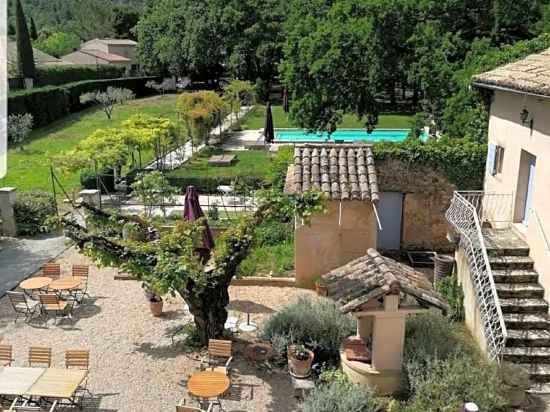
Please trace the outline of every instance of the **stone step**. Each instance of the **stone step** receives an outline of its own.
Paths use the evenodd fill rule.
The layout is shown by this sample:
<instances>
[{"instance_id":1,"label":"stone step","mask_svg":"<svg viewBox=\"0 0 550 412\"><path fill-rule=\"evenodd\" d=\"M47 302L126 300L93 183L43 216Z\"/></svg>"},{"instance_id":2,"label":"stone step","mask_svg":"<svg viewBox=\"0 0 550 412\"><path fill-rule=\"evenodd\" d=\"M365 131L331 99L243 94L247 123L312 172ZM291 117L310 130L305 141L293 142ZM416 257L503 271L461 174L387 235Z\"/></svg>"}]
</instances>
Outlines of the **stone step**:
<instances>
[{"instance_id":1,"label":"stone step","mask_svg":"<svg viewBox=\"0 0 550 412\"><path fill-rule=\"evenodd\" d=\"M528 270L492 270L493 278L495 283L534 283L538 282L538 273L534 271Z\"/></svg>"},{"instance_id":2,"label":"stone step","mask_svg":"<svg viewBox=\"0 0 550 412\"><path fill-rule=\"evenodd\" d=\"M534 329L550 329L550 318L547 313L533 314L505 313L507 314L503 314L504 321L507 329L519 329L523 330Z\"/></svg>"},{"instance_id":3,"label":"stone step","mask_svg":"<svg viewBox=\"0 0 550 412\"><path fill-rule=\"evenodd\" d=\"M550 364L518 364L529 373L531 382L538 383L546 383L550 382Z\"/></svg>"},{"instance_id":4,"label":"stone step","mask_svg":"<svg viewBox=\"0 0 550 412\"><path fill-rule=\"evenodd\" d=\"M513 347L518 347L522 346L529 347L542 347L546 346L550 347L550 331L542 329L528 330L523 330L507 329L508 334L506 342L506 346Z\"/></svg>"},{"instance_id":5,"label":"stone step","mask_svg":"<svg viewBox=\"0 0 550 412\"><path fill-rule=\"evenodd\" d=\"M506 347L503 351L503 360L511 362L526 364L531 364L535 363L540 364L550 364L550 347Z\"/></svg>"},{"instance_id":6,"label":"stone step","mask_svg":"<svg viewBox=\"0 0 550 412\"><path fill-rule=\"evenodd\" d=\"M527 247L506 247L498 248L488 247L486 248L488 256L529 256L530 249L526 246Z\"/></svg>"},{"instance_id":7,"label":"stone step","mask_svg":"<svg viewBox=\"0 0 550 412\"><path fill-rule=\"evenodd\" d=\"M489 262L492 270L516 270L520 269L527 270L532 270L534 263L532 259L528 256L489 256Z\"/></svg>"},{"instance_id":8,"label":"stone step","mask_svg":"<svg viewBox=\"0 0 550 412\"><path fill-rule=\"evenodd\" d=\"M527 283L511 284L499 283L495 285L499 298L544 298L544 288L537 283Z\"/></svg>"},{"instance_id":9,"label":"stone step","mask_svg":"<svg viewBox=\"0 0 550 412\"><path fill-rule=\"evenodd\" d=\"M545 300L541 299L521 298L509 298L505 299L499 299L501 307L503 313L548 313L548 304Z\"/></svg>"}]
</instances>

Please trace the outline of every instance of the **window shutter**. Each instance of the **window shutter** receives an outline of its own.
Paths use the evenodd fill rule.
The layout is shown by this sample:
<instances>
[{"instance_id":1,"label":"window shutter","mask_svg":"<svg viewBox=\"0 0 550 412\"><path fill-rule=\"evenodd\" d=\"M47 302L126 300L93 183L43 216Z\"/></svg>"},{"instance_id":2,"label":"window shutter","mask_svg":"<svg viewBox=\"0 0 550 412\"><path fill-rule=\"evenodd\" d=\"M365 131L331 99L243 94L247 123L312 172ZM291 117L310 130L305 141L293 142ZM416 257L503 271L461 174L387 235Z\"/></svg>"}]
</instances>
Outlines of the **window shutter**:
<instances>
[{"instance_id":1,"label":"window shutter","mask_svg":"<svg viewBox=\"0 0 550 412\"><path fill-rule=\"evenodd\" d=\"M496 145L491 143L490 143L488 147L488 151L487 162L486 167L487 165L487 172L491 174L493 176L497 173L495 168L496 164L495 159L496 161Z\"/></svg>"}]
</instances>

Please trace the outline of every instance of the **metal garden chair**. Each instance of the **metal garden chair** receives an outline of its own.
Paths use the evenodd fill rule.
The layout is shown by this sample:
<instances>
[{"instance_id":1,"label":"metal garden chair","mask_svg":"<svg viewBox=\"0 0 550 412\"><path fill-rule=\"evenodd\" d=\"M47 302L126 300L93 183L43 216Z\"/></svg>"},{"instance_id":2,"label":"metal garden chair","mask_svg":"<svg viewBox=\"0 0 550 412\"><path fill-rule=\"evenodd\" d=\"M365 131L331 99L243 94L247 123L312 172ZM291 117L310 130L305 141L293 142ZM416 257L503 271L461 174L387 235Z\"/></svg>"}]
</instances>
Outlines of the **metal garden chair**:
<instances>
[{"instance_id":1,"label":"metal garden chair","mask_svg":"<svg viewBox=\"0 0 550 412\"><path fill-rule=\"evenodd\" d=\"M39 299L41 306L41 310L43 314L48 315L49 313L53 313L57 324L58 318L71 317L74 302L70 302L60 299L58 295L54 294L40 294Z\"/></svg>"},{"instance_id":2,"label":"metal garden chair","mask_svg":"<svg viewBox=\"0 0 550 412\"><path fill-rule=\"evenodd\" d=\"M186 405L186 402L184 398L180 403L180 404L176 406L176 412L213 412L214 403L210 403L207 410L202 409L199 407L190 406Z\"/></svg>"},{"instance_id":3,"label":"metal garden chair","mask_svg":"<svg viewBox=\"0 0 550 412\"><path fill-rule=\"evenodd\" d=\"M83 349L70 349L65 351L65 365L67 369L74 368L89 371L89 357L90 353L89 350ZM87 376L85 379L77 389L71 401L80 406L86 393L90 394L87 388Z\"/></svg>"},{"instance_id":4,"label":"metal garden chair","mask_svg":"<svg viewBox=\"0 0 550 412\"><path fill-rule=\"evenodd\" d=\"M81 283L78 289L75 290L75 298L80 302L83 300L84 296L90 296L87 292L88 285L89 271L89 265L72 265L72 276L80 279Z\"/></svg>"},{"instance_id":5,"label":"metal garden chair","mask_svg":"<svg viewBox=\"0 0 550 412\"><path fill-rule=\"evenodd\" d=\"M13 354L12 345L9 345L4 344L0 345L0 365L5 366L10 366L14 359L13 358Z\"/></svg>"},{"instance_id":6,"label":"metal garden chair","mask_svg":"<svg viewBox=\"0 0 550 412\"><path fill-rule=\"evenodd\" d=\"M47 365L48 369L51 365L52 356L51 353L51 348L47 347L37 346L30 346L29 351L28 362L30 367L34 367L37 364L42 365Z\"/></svg>"},{"instance_id":7,"label":"metal garden chair","mask_svg":"<svg viewBox=\"0 0 550 412\"><path fill-rule=\"evenodd\" d=\"M37 312L39 308L39 302L28 298L23 292L18 292L8 291L7 294L10 300L10 302L16 314L15 323L21 314L22 315L25 316L25 321L28 322Z\"/></svg>"},{"instance_id":8,"label":"metal garden chair","mask_svg":"<svg viewBox=\"0 0 550 412\"><path fill-rule=\"evenodd\" d=\"M229 375L230 371L230 365L232 361L232 341L228 340L220 340L210 339L208 345L208 353L206 358L202 360L202 366L206 365L214 371Z\"/></svg>"}]
</instances>

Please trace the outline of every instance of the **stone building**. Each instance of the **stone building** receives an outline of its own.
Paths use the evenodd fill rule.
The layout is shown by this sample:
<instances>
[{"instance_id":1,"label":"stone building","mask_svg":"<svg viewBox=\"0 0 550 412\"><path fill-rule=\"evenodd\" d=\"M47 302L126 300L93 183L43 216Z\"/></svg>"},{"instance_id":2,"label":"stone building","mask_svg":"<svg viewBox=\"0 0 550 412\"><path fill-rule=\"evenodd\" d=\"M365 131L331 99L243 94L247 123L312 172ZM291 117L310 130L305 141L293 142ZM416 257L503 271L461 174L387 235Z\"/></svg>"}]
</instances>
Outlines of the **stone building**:
<instances>
[{"instance_id":1,"label":"stone building","mask_svg":"<svg viewBox=\"0 0 550 412\"><path fill-rule=\"evenodd\" d=\"M353 259L362 256L369 247L384 250L417 249L438 250L450 248L446 238L447 224L444 215L455 188L441 172L429 168L392 159L375 162L372 146L362 143L352 144L304 144L295 146L294 163L289 167L285 187L286 193L302 193L311 189L321 190L327 198L327 213L313 216L309 225L297 220L295 231L295 255L296 281L303 286L311 286L316 278L330 270L343 265Z\"/></svg>"}]
</instances>

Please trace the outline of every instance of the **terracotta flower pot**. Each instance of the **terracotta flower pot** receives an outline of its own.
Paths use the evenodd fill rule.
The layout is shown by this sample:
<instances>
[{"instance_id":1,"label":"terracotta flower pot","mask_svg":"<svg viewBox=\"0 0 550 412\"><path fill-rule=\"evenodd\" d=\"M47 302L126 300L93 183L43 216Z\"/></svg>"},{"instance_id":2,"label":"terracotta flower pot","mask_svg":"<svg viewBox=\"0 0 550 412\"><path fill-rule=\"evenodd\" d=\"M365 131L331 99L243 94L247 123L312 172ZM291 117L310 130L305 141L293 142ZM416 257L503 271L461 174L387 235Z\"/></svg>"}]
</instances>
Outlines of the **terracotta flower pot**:
<instances>
[{"instance_id":1,"label":"terracotta flower pot","mask_svg":"<svg viewBox=\"0 0 550 412\"><path fill-rule=\"evenodd\" d=\"M150 308L151 312L155 317L159 317L162 315L163 305L163 300L157 300L159 301L151 300L150 303Z\"/></svg>"},{"instance_id":2,"label":"terracotta flower pot","mask_svg":"<svg viewBox=\"0 0 550 412\"><path fill-rule=\"evenodd\" d=\"M324 296L324 297L328 296L328 286L325 284L318 282L316 282L315 285L315 289L318 296Z\"/></svg>"},{"instance_id":3,"label":"terracotta flower pot","mask_svg":"<svg viewBox=\"0 0 550 412\"><path fill-rule=\"evenodd\" d=\"M305 349L308 353L308 358L304 360L296 359L294 355L295 347L294 345L289 346L287 351L288 355L288 360L290 372L293 376L300 378L304 378L309 376L311 372L311 368L314 358L314 353L310 350Z\"/></svg>"}]
</instances>

